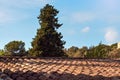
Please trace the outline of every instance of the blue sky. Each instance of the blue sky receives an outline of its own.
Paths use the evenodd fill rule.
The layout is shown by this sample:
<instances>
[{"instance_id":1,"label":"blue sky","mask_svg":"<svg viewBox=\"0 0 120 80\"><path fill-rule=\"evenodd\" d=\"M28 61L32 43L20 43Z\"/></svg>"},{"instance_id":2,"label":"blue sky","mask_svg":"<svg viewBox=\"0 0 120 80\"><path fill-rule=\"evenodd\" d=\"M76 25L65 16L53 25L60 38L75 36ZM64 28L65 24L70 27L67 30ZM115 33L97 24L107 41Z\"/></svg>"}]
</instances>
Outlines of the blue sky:
<instances>
[{"instance_id":1,"label":"blue sky","mask_svg":"<svg viewBox=\"0 0 120 80\"><path fill-rule=\"evenodd\" d=\"M38 22L37 17L40 13L40 9L48 3L52 5L54 5L54 7L60 11L58 15L59 22L62 23L63 23L63 25L58 31L62 33L63 37L63 40L67 41L65 47L68 48L72 46L77 46L77 47L97 45L98 43L102 41L102 43L106 44L110 44L115 43L120 41L120 35L119 37L120 31L120 0L0 0L0 49L3 49L5 44L6 44L11 41L16 40L20 40L24 41L26 45L25 44L26 49L30 48L31 46L32 38L34 38L36 34L36 30L40 27Z\"/></svg>"}]
</instances>

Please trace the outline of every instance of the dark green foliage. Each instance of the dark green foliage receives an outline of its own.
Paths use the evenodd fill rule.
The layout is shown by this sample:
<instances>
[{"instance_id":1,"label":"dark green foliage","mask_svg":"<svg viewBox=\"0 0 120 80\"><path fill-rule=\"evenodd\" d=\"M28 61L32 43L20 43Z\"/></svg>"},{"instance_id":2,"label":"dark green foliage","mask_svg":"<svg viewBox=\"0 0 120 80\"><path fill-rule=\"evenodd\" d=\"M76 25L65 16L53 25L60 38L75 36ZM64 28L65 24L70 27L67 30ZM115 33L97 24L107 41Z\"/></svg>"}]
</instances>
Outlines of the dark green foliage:
<instances>
[{"instance_id":1,"label":"dark green foliage","mask_svg":"<svg viewBox=\"0 0 120 80\"><path fill-rule=\"evenodd\" d=\"M33 42L31 43L32 47L29 51L32 56L42 56L49 57L53 57L58 56L56 57L64 56L64 52L63 50L65 42L61 40L64 37L60 34L62 33L58 33L57 30L60 26L61 27L62 24L59 24L58 22L58 18L56 18L57 15L59 11L57 10L52 6L48 4L44 7L44 8L40 10L40 15L38 16L39 22L39 23L41 26L41 28L37 30L37 35L36 35L34 39L33 37Z\"/></svg>"},{"instance_id":2,"label":"dark green foliage","mask_svg":"<svg viewBox=\"0 0 120 80\"><path fill-rule=\"evenodd\" d=\"M117 43L115 43L110 46L111 48L111 50L117 49Z\"/></svg>"},{"instance_id":3,"label":"dark green foliage","mask_svg":"<svg viewBox=\"0 0 120 80\"><path fill-rule=\"evenodd\" d=\"M74 46L70 47L66 52L66 55L67 53L68 57L79 58L84 58L87 53L88 48L86 47L79 48Z\"/></svg>"},{"instance_id":4,"label":"dark green foliage","mask_svg":"<svg viewBox=\"0 0 120 80\"><path fill-rule=\"evenodd\" d=\"M83 47L79 49L80 55L81 53L81 58L85 58L86 54L87 56L88 51L88 47L84 46Z\"/></svg>"},{"instance_id":5,"label":"dark green foliage","mask_svg":"<svg viewBox=\"0 0 120 80\"><path fill-rule=\"evenodd\" d=\"M79 48L74 46L70 47L67 51L66 49L65 52L68 56L68 57L75 58L119 58L120 56L120 50L118 49L117 48L117 44L116 43L111 45L111 46L100 43L98 44L100 45L90 47L89 49L86 47Z\"/></svg>"},{"instance_id":6,"label":"dark green foliage","mask_svg":"<svg viewBox=\"0 0 120 80\"><path fill-rule=\"evenodd\" d=\"M108 55L108 58L120 58L120 49L115 49L111 51L110 51Z\"/></svg>"},{"instance_id":7,"label":"dark green foliage","mask_svg":"<svg viewBox=\"0 0 120 80\"><path fill-rule=\"evenodd\" d=\"M95 47L91 47L88 51L87 56L86 54L86 58L107 58L109 52L111 48L110 47L110 46L103 44L100 43L99 45Z\"/></svg>"},{"instance_id":8,"label":"dark green foliage","mask_svg":"<svg viewBox=\"0 0 120 80\"><path fill-rule=\"evenodd\" d=\"M4 56L5 54L4 50L0 50L0 56Z\"/></svg>"},{"instance_id":9,"label":"dark green foliage","mask_svg":"<svg viewBox=\"0 0 120 80\"><path fill-rule=\"evenodd\" d=\"M74 46L73 46L68 49L66 55L67 53L68 57L76 57L73 55L75 55L79 48Z\"/></svg>"},{"instance_id":10,"label":"dark green foliage","mask_svg":"<svg viewBox=\"0 0 120 80\"><path fill-rule=\"evenodd\" d=\"M5 55L14 56L21 56L25 55L25 47L24 49L25 43L21 41L12 41L10 42L9 43L5 45L4 50L5 48Z\"/></svg>"}]
</instances>

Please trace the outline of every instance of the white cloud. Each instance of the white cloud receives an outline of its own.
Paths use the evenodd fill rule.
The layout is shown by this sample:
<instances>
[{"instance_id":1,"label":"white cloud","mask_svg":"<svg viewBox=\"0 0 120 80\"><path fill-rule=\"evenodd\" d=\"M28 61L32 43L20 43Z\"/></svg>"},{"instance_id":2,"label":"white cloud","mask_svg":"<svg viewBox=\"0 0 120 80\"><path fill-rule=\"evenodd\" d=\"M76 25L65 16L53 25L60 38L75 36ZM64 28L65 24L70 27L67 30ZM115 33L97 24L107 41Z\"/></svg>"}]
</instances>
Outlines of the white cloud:
<instances>
[{"instance_id":1,"label":"white cloud","mask_svg":"<svg viewBox=\"0 0 120 80\"><path fill-rule=\"evenodd\" d=\"M85 33L90 31L90 27L88 26L86 27L84 27L81 31Z\"/></svg>"},{"instance_id":2,"label":"white cloud","mask_svg":"<svg viewBox=\"0 0 120 80\"><path fill-rule=\"evenodd\" d=\"M96 16L94 16L96 15L88 12L77 12L79 13L74 13L70 16L73 16L71 17L71 21L75 22L80 23L88 22L94 20Z\"/></svg>"},{"instance_id":3,"label":"white cloud","mask_svg":"<svg viewBox=\"0 0 120 80\"><path fill-rule=\"evenodd\" d=\"M116 29L112 28L107 28L105 33L105 37L104 35L106 41L109 43L116 42L118 38L118 31Z\"/></svg>"}]
</instances>

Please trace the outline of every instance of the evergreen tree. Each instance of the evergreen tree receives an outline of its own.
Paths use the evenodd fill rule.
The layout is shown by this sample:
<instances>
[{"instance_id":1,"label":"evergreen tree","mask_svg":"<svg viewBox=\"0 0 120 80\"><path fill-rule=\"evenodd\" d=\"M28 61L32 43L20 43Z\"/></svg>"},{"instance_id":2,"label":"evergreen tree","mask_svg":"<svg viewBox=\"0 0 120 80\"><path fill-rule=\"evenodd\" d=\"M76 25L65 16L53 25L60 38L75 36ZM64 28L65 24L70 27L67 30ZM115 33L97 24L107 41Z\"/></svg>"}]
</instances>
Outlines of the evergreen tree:
<instances>
[{"instance_id":1,"label":"evergreen tree","mask_svg":"<svg viewBox=\"0 0 120 80\"><path fill-rule=\"evenodd\" d=\"M65 41L61 40L63 37L60 32L59 34L57 31L58 28L62 26L63 25L58 23L58 18L56 17L59 12L59 11L55 9L52 5L47 4L44 8L40 10L40 15L38 17L39 23L41 26L41 28L37 30L37 35L36 35L34 39L33 37L33 42L31 43L32 47L30 50L30 54L32 54L34 56L41 56L48 57L63 56L64 54L63 48L64 48Z\"/></svg>"}]
</instances>

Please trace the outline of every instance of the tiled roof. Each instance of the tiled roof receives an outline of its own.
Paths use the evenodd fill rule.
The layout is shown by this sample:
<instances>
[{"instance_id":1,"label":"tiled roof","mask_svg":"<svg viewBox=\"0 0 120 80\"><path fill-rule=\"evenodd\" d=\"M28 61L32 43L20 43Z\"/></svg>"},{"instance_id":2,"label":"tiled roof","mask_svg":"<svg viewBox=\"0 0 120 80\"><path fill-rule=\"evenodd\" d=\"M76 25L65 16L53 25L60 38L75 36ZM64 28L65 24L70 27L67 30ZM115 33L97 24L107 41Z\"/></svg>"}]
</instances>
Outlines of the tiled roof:
<instances>
[{"instance_id":1,"label":"tiled roof","mask_svg":"<svg viewBox=\"0 0 120 80\"><path fill-rule=\"evenodd\" d=\"M8 80L42 80L119 80L120 76L120 62L118 61L106 59L98 59L100 60L94 59L71 59L53 58L19 58L0 58L0 68L1 72L2 72L10 77L12 79L5 79Z\"/></svg>"}]
</instances>

